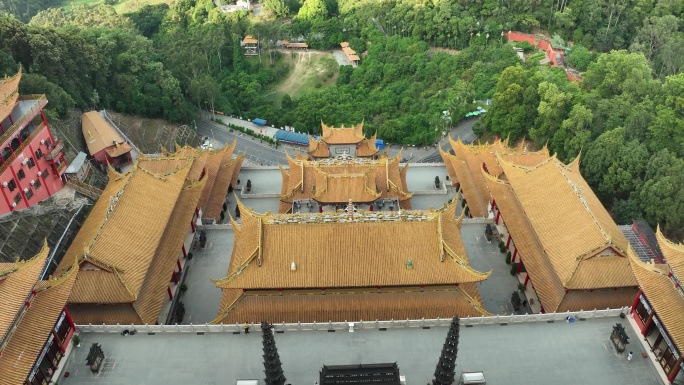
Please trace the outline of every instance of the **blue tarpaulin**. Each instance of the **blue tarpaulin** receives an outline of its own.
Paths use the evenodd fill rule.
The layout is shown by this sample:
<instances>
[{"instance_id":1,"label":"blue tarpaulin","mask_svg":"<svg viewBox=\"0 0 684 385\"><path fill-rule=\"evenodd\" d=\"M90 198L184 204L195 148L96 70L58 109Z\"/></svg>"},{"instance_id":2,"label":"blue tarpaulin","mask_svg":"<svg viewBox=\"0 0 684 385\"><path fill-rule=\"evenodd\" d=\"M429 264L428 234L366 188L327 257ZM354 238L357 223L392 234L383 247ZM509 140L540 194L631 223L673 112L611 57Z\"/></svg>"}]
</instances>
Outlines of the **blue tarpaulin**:
<instances>
[{"instance_id":1,"label":"blue tarpaulin","mask_svg":"<svg viewBox=\"0 0 684 385\"><path fill-rule=\"evenodd\" d=\"M263 119L259 118L257 118L253 120L254 125L263 126L265 125L267 121Z\"/></svg>"},{"instance_id":2,"label":"blue tarpaulin","mask_svg":"<svg viewBox=\"0 0 684 385\"><path fill-rule=\"evenodd\" d=\"M282 142L295 144L298 145L308 146L309 142L308 135L306 134L299 133L282 130L278 130L275 135L274 138Z\"/></svg>"},{"instance_id":3,"label":"blue tarpaulin","mask_svg":"<svg viewBox=\"0 0 684 385\"><path fill-rule=\"evenodd\" d=\"M383 150L385 146L384 144L384 140L380 139L376 139L375 144L377 149L379 150Z\"/></svg>"}]
</instances>

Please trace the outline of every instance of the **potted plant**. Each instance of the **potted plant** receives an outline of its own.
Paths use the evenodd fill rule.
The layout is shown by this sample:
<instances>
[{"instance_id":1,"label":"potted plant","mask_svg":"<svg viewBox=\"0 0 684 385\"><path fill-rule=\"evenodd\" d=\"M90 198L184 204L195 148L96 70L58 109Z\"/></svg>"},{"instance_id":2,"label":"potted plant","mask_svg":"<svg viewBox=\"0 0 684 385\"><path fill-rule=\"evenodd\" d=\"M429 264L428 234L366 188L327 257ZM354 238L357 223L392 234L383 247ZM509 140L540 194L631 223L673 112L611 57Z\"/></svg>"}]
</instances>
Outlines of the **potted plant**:
<instances>
[{"instance_id":1,"label":"potted plant","mask_svg":"<svg viewBox=\"0 0 684 385\"><path fill-rule=\"evenodd\" d=\"M518 286L518 290L522 291L526 291L527 286L521 283L519 283Z\"/></svg>"},{"instance_id":2,"label":"potted plant","mask_svg":"<svg viewBox=\"0 0 684 385\"><path fill-rule=\"evenodd\" d=\"M513 276L517 275L517 271L518 263L513 263L511 266L510 274Z\"/></svg>"},{"instance_id":3,"label":"potted plant","mask_svg":"<svg viewBox=\"0 0 684 385\"><path fill-rule=\"evenodd\" d=\"M506 264L511 264L511 253L509 250L506 254L506 260L505 258Z\"/></svg>"},{"instance_id":4,"label":"potted plant","mask_svg":"<svg viewBox=\"0 0 684 385\"><path fill-rule=\"evenodd\" d=\"M179 289L181 293L182 294L186 293L188 289L188 286L184 283L182 283L179 287Z\"/></svg>"},{"instance_id":5,"label":"potted plant","mask_svg":"<svg viewBox=\"0 0 684 385\"><path fill-rule=\"evenodd\" d=\"M81 340L79 335L78 334L74 334L71 339L73 344L77 346L75 347L80 347L81 343Z\"/></svg>"}]
</instances>

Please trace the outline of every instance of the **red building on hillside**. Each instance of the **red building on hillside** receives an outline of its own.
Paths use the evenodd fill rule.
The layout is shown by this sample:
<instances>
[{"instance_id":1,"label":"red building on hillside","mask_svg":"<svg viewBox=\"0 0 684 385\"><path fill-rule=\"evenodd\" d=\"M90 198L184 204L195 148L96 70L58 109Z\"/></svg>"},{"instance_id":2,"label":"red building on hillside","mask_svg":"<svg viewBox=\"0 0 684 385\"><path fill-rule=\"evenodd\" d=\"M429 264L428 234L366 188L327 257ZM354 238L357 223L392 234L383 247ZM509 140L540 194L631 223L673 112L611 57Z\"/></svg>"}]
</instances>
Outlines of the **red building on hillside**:
<instances>
[{"instance_id":1,"label":"red building on hillside","mask_svg":"<svg viewBox=\"0 0 684 385\"><path fill-rule=\"evenodd\" d=\"M46 95L29 95L19 96L18 87L22 75L20 70L16 75L0 80L0 215L29 207L53 195L63 187L61 176L65 171L67 165L62 152L63 142L54 140L42 108L48 103Z\"/></svg>"}]
</instances>

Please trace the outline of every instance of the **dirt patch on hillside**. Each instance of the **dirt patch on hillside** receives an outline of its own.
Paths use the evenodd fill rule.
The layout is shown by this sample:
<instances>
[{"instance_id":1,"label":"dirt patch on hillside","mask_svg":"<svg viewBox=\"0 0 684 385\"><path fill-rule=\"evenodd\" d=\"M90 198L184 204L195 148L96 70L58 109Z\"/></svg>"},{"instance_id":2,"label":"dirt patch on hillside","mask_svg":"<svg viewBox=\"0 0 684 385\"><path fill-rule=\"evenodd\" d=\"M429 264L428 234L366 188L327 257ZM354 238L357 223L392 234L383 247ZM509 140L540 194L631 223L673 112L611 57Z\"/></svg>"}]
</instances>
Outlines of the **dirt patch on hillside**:
<instances>
[{"instance_id":1,"label":"dirt patch on hillside","mask_svg":"<svg viewBox=\"0 0 684 385\"><path fill-rule=\"evenodd\" d=\"M339 67L333 56L330 52L324 52L309 51L305 52L286 52L287 57L293 62L294 66L286 79L276 88L276 92L283 94L288 94L294 98L303 95L303 94L325 86L334 85L339 74Z\"/></svg>"}]
</instances>

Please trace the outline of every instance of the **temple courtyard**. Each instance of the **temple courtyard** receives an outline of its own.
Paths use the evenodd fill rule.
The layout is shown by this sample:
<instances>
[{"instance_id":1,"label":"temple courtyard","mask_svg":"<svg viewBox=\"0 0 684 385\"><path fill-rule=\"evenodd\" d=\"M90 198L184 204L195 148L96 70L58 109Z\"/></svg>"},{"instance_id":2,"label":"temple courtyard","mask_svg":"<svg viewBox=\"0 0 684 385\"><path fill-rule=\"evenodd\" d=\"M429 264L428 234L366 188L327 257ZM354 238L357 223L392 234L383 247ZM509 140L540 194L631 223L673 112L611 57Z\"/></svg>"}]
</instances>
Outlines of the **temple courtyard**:
<instances>
[{"instance_id":1,"label":"temple courtyard","mask_svg":"<svg viewBox=\"0 0 684 385\"><path fill-rule=\"evenodd\" d=\"M652 361L641 357L643 349L627 320L615 317L573 322L534 322L503 325L481 325L461 328L456 372L457 376L463 371L484 371L488 384L525 385L549 384L654 385L661 383ZM206 334L167 332L151 335L141 332L136 335L124 337L116 333L82 333L83 343L80 348L74 348L65 367L68 377L61 376L58 383L71 385L84 384L198 384L233 384L239 379L264 379L260 332L247 334L217 333ZM374 330L338 331L333 333L322 331L295 331L275 334L275 338L288 384L314 384L323 365L396 362L407 383L419 385L430 383L447 333L447 328L397 328L384 331ZM89 346L95 342L100 343L106 356L101 372L93 375L85 365ZM617 354L609 339L612 326L619 322L626 326L630 341L624 354ZM633 360L627 361L626 352L634 351Z\"/></svg>"}]
</instances>

